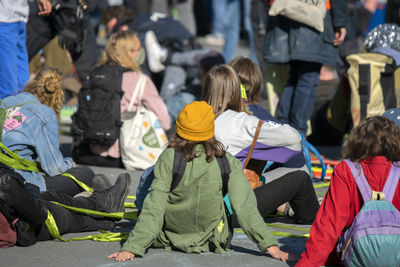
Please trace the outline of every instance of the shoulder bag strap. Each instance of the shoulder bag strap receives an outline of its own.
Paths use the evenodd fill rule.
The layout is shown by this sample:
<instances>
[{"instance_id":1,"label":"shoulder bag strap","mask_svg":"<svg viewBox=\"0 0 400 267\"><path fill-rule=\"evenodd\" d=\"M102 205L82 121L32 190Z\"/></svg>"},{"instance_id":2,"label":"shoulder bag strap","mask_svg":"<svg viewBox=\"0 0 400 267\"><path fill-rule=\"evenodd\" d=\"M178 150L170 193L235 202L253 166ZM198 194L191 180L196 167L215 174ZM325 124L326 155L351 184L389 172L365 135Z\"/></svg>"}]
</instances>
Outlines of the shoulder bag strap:
<instances>
[{"instance_id":1,"label":"shoulder bag strap","mask_svg":"<svg viewBox=\"0 0 400 267\"><path fill-rule=\"evenodd\" d=\"M372 191L364 174L361 164L353 162L347 159L344 160L350 169L356 182L358 188L361 194L364 201L364 203L371 200L372 195Z\"/></svg>"},{"instance_id":2,"label":"shoulder bag strap","mask_svg":"<svg viewBox=\"0 0 400 267\"><path fill-rule=\"evenodd\" d=\"M385 200L389 202L392 202L394 194L398 184L400 175L400 167L398 167L400 163L400 162L393 162L391 165L391 169L389 175L387 179L383 190L381 191L383 192L385 196Z\"/></svg>"},{"instance_id":3,"label":"shoulder bag strap","mask_svg":"<svg viewBox=\"0 0 400 267\"><path fill-rule=\"evenodd\" d=\"M216 157L217 162L218 162L221 173L223 185L222 192L224 197L227 193L227 188L230 172L230 166L228 161L226 157L226 155L225 155L221 157Z\"/></svg>"},{"instance_id":4,"label":"shoulder bag strap","mask_svg":"<svg viewBox=\"0 0 400 267\"><path fill-rule=\"evenodd\" d=\"M171 192L177 187L183 177L186 166L186 161L184 158L183 154L179 151L175 150L173 166L172 175L173 175L171 184L170 191Z\"/></svg>"},{"instance_id":5,"label":"shoulder bag strap","mask_svg":"<svg viewBox=\"0 0 400 267\"><path fill-rule=\"evenodd\" d=\"M254 137L248 154L246 158L245 162L243 166L243 169L245 169L250 159L256 143L258 138L259 134L263 121L260 119L258 123Z\"/></svg>"},{"instance_id":6,"label":"shoulder bag strap","mask_svg":"<svg viewBox=\"0 0 400 267\"><path fill-rule=\"evenodd\" d=\"M128 107L127 111L129 111L130 112L134 103L138 96L139 94L139 101L138 105L140 104L142 96L143 90L145 83L145 77L142 73L138 72L139 77L137 82Z\"/></svg>"}]
</instances>

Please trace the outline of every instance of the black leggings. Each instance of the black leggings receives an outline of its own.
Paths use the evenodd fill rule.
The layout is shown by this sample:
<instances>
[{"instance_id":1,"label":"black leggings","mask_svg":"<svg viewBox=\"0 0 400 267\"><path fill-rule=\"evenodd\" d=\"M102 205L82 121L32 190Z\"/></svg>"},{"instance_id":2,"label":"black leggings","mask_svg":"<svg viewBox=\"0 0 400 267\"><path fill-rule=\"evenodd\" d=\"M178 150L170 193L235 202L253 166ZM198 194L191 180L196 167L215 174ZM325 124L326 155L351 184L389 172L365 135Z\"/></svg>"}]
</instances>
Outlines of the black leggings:
<instances>
[{"instance_id":1,"label":"black leggings","mask_svg":"<svg viewBox=\"0 0 400 267\"><path fill-rule=\"evenodd\" d=\"M59 231L60 235L67 233L75 233L88 231L107 230L113 230L115 225L111 220L104 219L103 217L96 218L91 216L73 212L49 201L55 201L70 206L93 210L102 211L106 193L104 192L94 192L91 197L87 198L83 197L79 197L73 198L65 194L56 192L43 192L41 195L48 210L50 211L54 218ZM53 238L48 231L46 225L42 224L41 230L36 237L36 241L41 241L53 239Z\"/></svg>"},{"instance_id":2,"label":"black leggings","mask_svg":"<svg viewBox=\"0 0 400 267\"><path fill-rule=\"evenodd\" d=\"M318 200L309 175L303 171L294 171L258 188L254 189L255 196L256 196L258 210L261 216L265 217L271 214L281 205L287 202L289 202L294 212L294 218L297 224L307 224L312 223L319 208ZM238 223L237 219L234 215L232 223L234 227L240 227Z\"/></svg>"},{"instance_id":3,"label":"black leggings","mask_svg":"<svg viewBox=\"0 0 400 267\"><path fill-rule=\"evenodd\" d=\"M75 181L68 177L61 174L56 176L50 177L52 176L46 176L44 177L46 185L46 191L54 191L66 194L70 196L74 196L80 192L84 191ZM78 180L82 182L91 187L92 187L94 174L93 170L86 166L80 166L68 170L67 173L71 174Z\"/></svg>"},{"instance_id":4,"label":"black leggings","mask_svg":"<svg viewBox=\"0 0 400 267\"><path fill-rule=\"evenodd\" d=\"M254 190L257 201L257 207L261 215L264 217L272 213L281 205L287 202L289 202L295 214L294 217L296 223L303 224L312 223L319 208L318 200L311 180L308 174L303 171L296 171L287 174L277 179Z\"/></svg>"}]
</instances>

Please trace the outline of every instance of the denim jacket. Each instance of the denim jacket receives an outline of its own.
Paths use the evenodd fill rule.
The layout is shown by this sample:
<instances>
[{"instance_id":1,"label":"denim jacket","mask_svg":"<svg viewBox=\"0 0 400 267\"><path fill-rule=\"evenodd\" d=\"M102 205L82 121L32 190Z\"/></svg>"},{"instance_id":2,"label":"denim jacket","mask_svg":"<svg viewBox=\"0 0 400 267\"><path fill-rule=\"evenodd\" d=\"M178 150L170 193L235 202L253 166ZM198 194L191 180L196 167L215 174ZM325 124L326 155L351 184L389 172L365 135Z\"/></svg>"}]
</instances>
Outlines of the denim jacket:
<instances>
[{"instance_id":1,"label":"denim jacket","mask_svg":"<svg viewBox=\"0 0 400 267\"><path fill-rule=\"evenodd\" d=\"M55 112L49 107L40 103L36 97L27 92L23 92L15 96L11 96L3 99L3 104L10 107L28 102L28 103L13 109L6 118L3 125L2 140L3 144L23 158L33 161L39 160L42 169L45 175L54 176L62 173L73 167L73 162L71 158L64 158L59 149L58 121ZM41 191L46 191L46 185L43 176L39 173L15 170L22 175L27 182L37 185Z\"/></svg>"}]
</instances>

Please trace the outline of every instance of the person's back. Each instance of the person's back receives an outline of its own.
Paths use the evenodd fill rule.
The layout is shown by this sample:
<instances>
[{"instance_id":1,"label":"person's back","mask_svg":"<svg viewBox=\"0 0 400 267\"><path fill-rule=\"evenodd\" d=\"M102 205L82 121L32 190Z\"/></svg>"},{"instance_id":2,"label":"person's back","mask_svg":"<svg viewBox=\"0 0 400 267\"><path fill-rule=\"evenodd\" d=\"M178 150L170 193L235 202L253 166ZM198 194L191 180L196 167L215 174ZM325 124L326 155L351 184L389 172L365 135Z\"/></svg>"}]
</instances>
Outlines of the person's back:
<instances>
[{"instance_id":1,"label":"person's back","mask_svg":"<svg viewBox=\"0 0 400 267\"><path fill-rule=\"evenodd\" d=\"M355 218L363 206L364 202L356 183L355 178L360 170L353 172L345 161L341 161L336 167L331 179L331 185L318 212L310 232L310 238L306 245L306 250L302 255L300 260L296 266L307 266L336 265L341 264L337 254L336 247L338 239L352 224ZM399 156L400 146L400 132L393 122L380 116L364 119L351 133L348 142L343 150L343 158L358 163L362 170L371 189L376 192L382 192L392 166L396 162L400 160ZM393 206L400 211L400 186L397 184L392 202Z\"/></svg>"},{"instance_id":2,"label":"person's back","mask_svg":"<svg viewBox=\"0 0 400 267\"><path fill-rule=\"evenodd\" d=\"M36 153L31 149L36 146L35 140L38 130L42 128L47 123L57 125L57 118L55 113L52 109L45 105L41 104L37 98L31 94L26 92L24 92L15 96L11 96L4 99L2 101L5 107L16 107L8 111L10 112L4 122L2 137L2 143L13 151L20 151L19 154L31 160L35 160L32 155Z\"/></svg>"},{"instance_id":3,"label":"person's back","mask_svg":"<svg viewBox=\"0 0 400 267\"><path fill-rule=\"evenodd\" d=\"M78 133L75 137L72 153L74 160L81 164L125 168L121 158L121 149L125 149L120 144L119 135L121 124L121 114L127 111L135 91L141 88L137 88L139 77L144 76L143 93L141 97L141 101L138 100L140 96L136 96L129 111L135 112L139 105L142 105L150 111L154 113L159 121L162 128L166 130L170 129L170 121L165 104L160 97L156 88L150 78L141 73L139 66L144 59L144 51L136 34L130 31L120 31L113 34L108 41L106 49L100 62L100 66L113 65L118 65L124 72L120 73L122 77L118 84L111 84L110 88L113 86L122 88L111 92L119 99L118 114L113 114L118 116L119 122L111 125L117 134L111 143L107 143L82 141ZM90 104L90 98L86 99L88 95L83 95L81 99L87 102L88 107ZM98 115L94 108L92 114ZM111 123L106 120L105 123ZM104 112L108 112L107 108Z\"/></svg>"},{"instance_id":4,"label":"person's back","mask_svg":"<svg viewBox=\"0 0 400 267\"><path fill-rule=\"evenodd\" d=\"M147 220L158 214L160 210L165 207L164 220L163 228L157 237L155 247L174 247L189 253L209 251L211 243L215 248L215 252L221 253L226 249L224 245L229 235L228 230L227 218L225 212L222 191L222 180L219 167L215 157L211 162L207 163L204 148L199 145L196 149L198 157L187 163L183 177L176 188L169 194L172 176L167 170L171 171L173 167L175 149L169 147L160 157L158 164L155 167L155 179L151 186L149 195L146 199L150 197L152 202L146 201L141 214L141 220ZM240 163L227 153L227 157L233 172L240 173L241 169ZM159 190L166 194L153 194L150 192ZM233 176L229 185L237 183L236 179ZM140 225L138 229L145 231ZM140 240L139 235L134 240ZM123 247L129 249L129 244ZM162 204L166 197L165 206ZM238 184L236 190L239 191Z\"/></svg>"},{"instance_id":5,"label":"person's back","mask_svg":"<svg viewBox=\"0 0 400 267\"><path fill-rule=\"evenodd\" d=\"M225 211L222 191L223 185L219 164L215 158L226 156L230 166L230 170L227 189L231 206L246 234L258 247L262 251L267 250L275 259L287 260L289 255L278 248L276 241L269 231L257 210L255 197L250 185L243 174L240 162L231 155L225 152L224 146L214 138L214 114L211 106L204 102L196 101L185 106L179 115L176 124L176 133L169 142L169 147L160 156L154 168L154 179L144 202L143 208L134 229L130 234L121 251L108 256L108 258L114 258L118 261L133 260L136 255L144 256L146 249L151 246L161 248L176 249L189 253L198 253L208 251L213 251L217 253L224 253L230 251L227 243L229 235L229 223ZM175 150L181 152L186 162L184 174L177 187L171 190L174 180Z\"/></svg>"},{"instance_id":6,"label":"person's back","mask_svg":"<svg viewBox=\"0 0 400 267\"><path fill-rule=\"evenodd\" d=\"M11 96L2 100L2 108L8 109L9 113L5 117L2 135L2 143L12 151L16 151L20 157L33 161L39 160L42 168L45 173L51 176L57 175L73 167L73 162L71 158L64 158L59 149L57 113L61 108L63 97L63 93L61 85L62 82L60 74L54 69L46 68L39 72L33 81L24 89L25 91L15 96ZM42 175L33 171L16 170L28 181L38 186L41 190L45 190L46 186Z\"/></svg>"},{"instance_id":7,"label":"person's back","mask_svg":"<svg viewBox=\"0 0 400 267\"><path fill-rule=\"evenodd\" d=\"M59 128L57 117L63 104L64 94L62 87L62 78L61 74L58 70L51 68L43 68L25 88L23 93L3 99L0 106L3 110L5 118L2 134L3 152L5 155L1 158L1 162L10 167L23 176L25 180L39 187L40 191L52 190L59 192L63 192L73 196L82 190L75 181L63 175L66 171L80 181L91 187L94 174L90 167L84 166L74 167L74 163L72 159L68 157L64 157L60 151L58 134Z\"/></svg>"}]
</instances>

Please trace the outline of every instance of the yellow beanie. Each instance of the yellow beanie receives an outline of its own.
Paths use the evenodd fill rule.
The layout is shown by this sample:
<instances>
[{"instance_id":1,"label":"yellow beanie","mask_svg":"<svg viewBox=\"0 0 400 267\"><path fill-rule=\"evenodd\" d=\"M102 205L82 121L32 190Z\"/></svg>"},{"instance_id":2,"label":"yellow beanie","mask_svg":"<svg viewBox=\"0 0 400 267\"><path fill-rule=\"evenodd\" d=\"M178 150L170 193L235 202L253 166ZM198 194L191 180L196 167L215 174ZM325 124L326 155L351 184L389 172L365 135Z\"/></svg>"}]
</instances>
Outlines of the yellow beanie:
<instances>
[{"instance_id":1,"label":"yellow beanie","mask_svg":"<svg viewBox=\"0 0 400 267\"><path fill-rule=\"evenodd\" d=\"M204 141L208 140L214 136L214 118L215 118L212 107L203 101L195 101L191 103L186 105L179 114L176 123L176 132L181 138L192 141Z\"/></svg>"}]
</instances>

